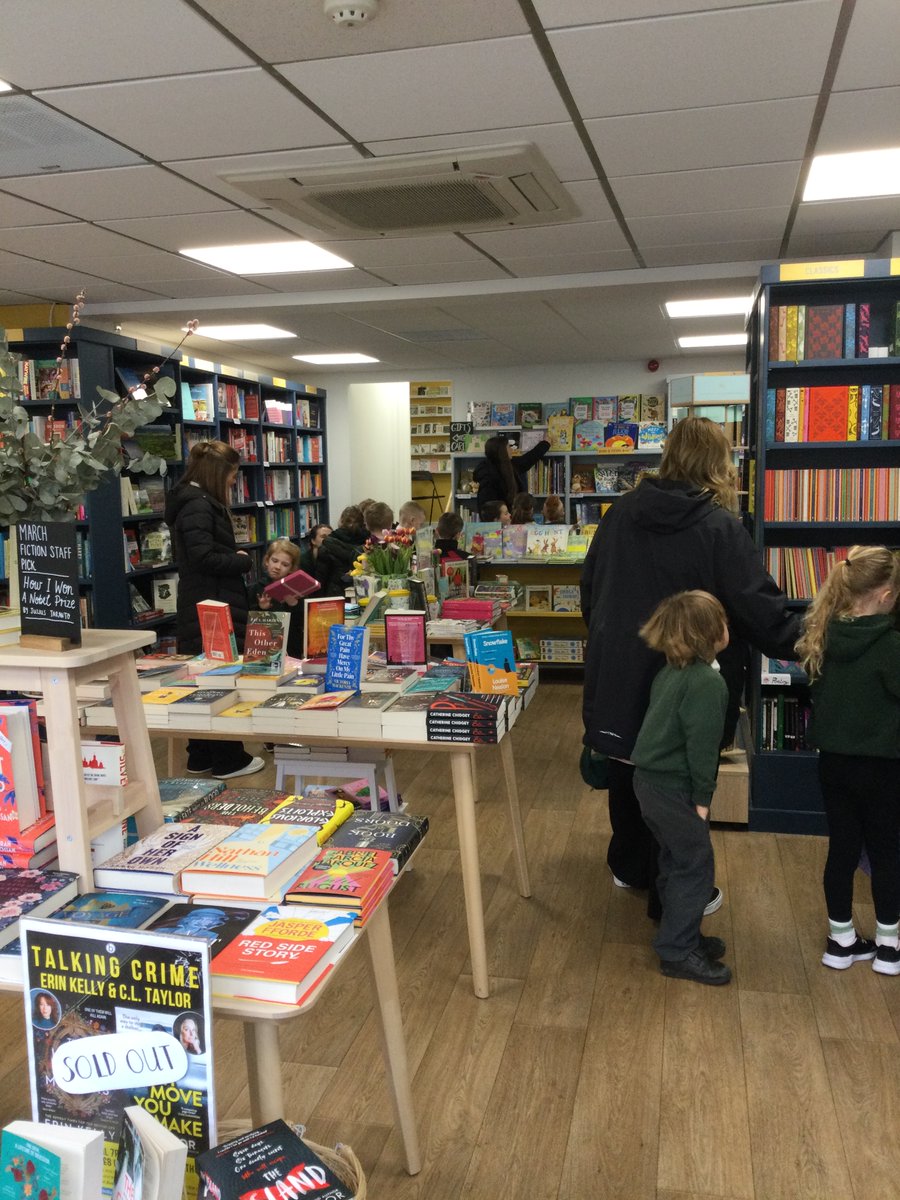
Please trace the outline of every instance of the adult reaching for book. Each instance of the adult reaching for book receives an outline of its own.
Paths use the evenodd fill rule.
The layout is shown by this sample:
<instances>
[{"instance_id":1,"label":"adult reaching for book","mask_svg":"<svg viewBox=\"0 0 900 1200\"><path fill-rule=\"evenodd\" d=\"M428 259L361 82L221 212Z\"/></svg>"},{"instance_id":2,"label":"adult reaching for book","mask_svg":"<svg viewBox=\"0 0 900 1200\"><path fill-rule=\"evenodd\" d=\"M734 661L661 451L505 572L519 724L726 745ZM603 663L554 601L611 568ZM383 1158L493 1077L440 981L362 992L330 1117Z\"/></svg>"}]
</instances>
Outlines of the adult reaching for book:
<instances>
[{"instance_id":1,"label":"adult reaching for book","mask_svg":"<svg viewBox=\"0 0 900 1200\"><path fill-rule=\"evenodd\" d=\"M173 557L179 578L176 615L177 648L180 653L197 654L203 649L197 602L212 599L229 605L238 649L242 649L248 611L248 598L244 578L254 564L246 551L237 549L228 505L229 491L236 480L240 459L233 447L221 441L203 441L192 446L184 475L167 497L165 519L172 532ZM187 771L192 774L212 773L218 779L254 774L265 766L265 761L246 752L242 742L191 738L188 742Z\"/></svg>"},{"instance_id":2,"label":"adult reaching for book","mask_svg":"<svg viewBox=\"0 0 900 1200\"><path fill-rule=\"evenodd\" d=\"M584 745L609 757L609 807L612 832L606 859L617 885L649 889L648 915L658 917L656 842L643 820L633 786L634 767L630 756L649 703L651 684L666 660L642 641L638 633L660 601L677 592L700 589L719 599L729 622L730 644L717 660L730 693L722 746L733 741L750 644L771 657L793 659L801 628L799 615L788 610L787 598L766 571L759 552L739 519L731 443L719 426L704 417L679 421L668 435L658 477L647 477L633 490L619 497L599 524L585 560L581 578L581 609L588 628L583 706ZM716 888L706 911L713 911L722 901Z\"/></svg>"},{"instance_id":3,"label":"adult reaching for book","mask_svg":"<svg viewBox=\"0 0 900 1200\"><path fill-rule=\"evenodd\" d=\"M485 505L493 501L500 501L511 510L516 495L527 492L527 471L545 456L550 448L550 441L542 440L529 450L519 455L511 456L506 436L501 434L488 439L484 448L484 457L473 469L473 479L478 485L477 496L479 519L486 520L482 514Z\"/></svg>"}]
</instances>

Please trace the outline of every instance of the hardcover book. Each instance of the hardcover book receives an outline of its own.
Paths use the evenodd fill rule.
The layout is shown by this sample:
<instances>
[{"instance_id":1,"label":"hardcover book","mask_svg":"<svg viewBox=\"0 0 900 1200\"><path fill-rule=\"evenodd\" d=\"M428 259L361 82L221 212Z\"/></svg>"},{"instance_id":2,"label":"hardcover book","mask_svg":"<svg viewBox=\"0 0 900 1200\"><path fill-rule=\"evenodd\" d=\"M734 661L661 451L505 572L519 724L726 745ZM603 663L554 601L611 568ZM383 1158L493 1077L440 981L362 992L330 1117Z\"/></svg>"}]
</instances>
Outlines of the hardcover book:
<instances>
[{"instance_id":1,"label":"hardcover book","mask_svg":"<svg viewBox=\"0 0 900 1200\"><path fill-rule=\"evenodd\" d=\"M844 349L844 306L840 304L832 305L809 305L807 309L805 355L807 360L829 360L842 358Z\"/></svg>"},{"instance_id":2,"label":"hardcover book","mask_svg":"<svg viewBox=\"0 0 900 1200\"><path fill-rule=\"evenodd\" d=\"M427 816L418 816L405 812L400 813L359 809L331 836L328 846L335 847L384 850L390 853L392 860L392 868L395 875L403 868L416 847L428 831L429 823Z\"/></svg>"},{"instance_id":3,"label":"hardcover book","mask_svg":"<svg viewBox=\"0 0 900 1200\"><path fill-rule=\"evenodd\" d=\"M181 873L182 888L189 894L269 900L275 899L279 895L281 887L310 861L317 851L316 828L309 826L296 826L247 823L230 832L228 837L198 858Z\"/></svg>"},{"instance_id":4,"label":"hardcover book","mask_svg":"<svg viewBox=\"0 0 900 1200\"><path fill-rule=\"evenodd\" d=\"M214 958L211 966L212 988L216 995L266 1000L291 1005L299 1004L318 983L353 940L355 914L351 909L305 906L302 911L294 907L270 905L248 924L244 931Z\"/></svg>"},{"instance_id":5,"label":"hardcover book","mask_svg":"<svg viewBox=\"0 0 900 1200\"><path fill-rule=\"evenodd\" d=\"M211 600L205 600L197 603L197 607L204 656L216 662L233 662L239 659L230 607L227 603Z\"/></svg>"},{"instance_id":6,"label":"hardcover book","mask_svg":"<svg viewBox=\"0 0 900 1200\"><path fill-rule=\"evenodd\" d=\"M342 624L333 624L329 630L326 668L325 675L325 690L329 692L348 689L354 691L359 690L361 679L366 671L369 649L369 629L364 626L346 626Z\"/></svg>"},{"instance_id":7,"label":"hardcover book","mask_svg":"<svg viewBox=\"0 0 900 1200\"><path fill-rule=\"evenodd\" d=\"M574 451L585 453L595 453L602 449L605 443L606 422L592 419L577 420L574 429Z\"/></svg>"},{"instance_id":8,"label":"hardcover book","mask_svg":"<svg viewBox=\"0 0 900 1200\"><path fill-rule=\"evenodd\" d=\"M201 1200L296 1200L309 1196L319 1200L353 1200L353 1193L341 1183L331 1169L280 1119L221 1144L204 1155L198 1165L203 1185Z\"/></svg>"},{"instance_id":9,"label":"hardcover book","mask_svg":"<svg viewBox=\"0 0 900 1200\"><path fill-rule=\"evenodd\" d=\"M252 675L279 676L284 668L288 630L291 614L287 612L252 610L248 615L242 661L242 674Z\"/></svg>"},{"instance_id":10,"label":"hardcover book","mask_svg":"<svg viewBox=\"0 0 900 1200\"><path fill-rule=\"evenodd\" d=\"M178 894L181 890L181 872L205 852L225 839L231 831L228 826L193 823L175 823L165 825L94 868L94 882L96 887L143 891L165 894Z\"/></svg>"},{"instance_id":11,"label":"hardcover book","mask_svg":"<svg viewBox=\"0 0 900 1200\"><path fill-rule=\"evenodd\" d=\"M187 777L185 778L166 778L158 780L163 813L165 821L171 823L185 820L193 809L205 800L226 790L224 782Z\"/></svg>"},{"instance_id":12,"label":"hardcover book","mask_svg":"<svg viewBox=\"0 0 900 1200\"><path fill-rule=\"evenodd\" d=\"M344 624L344 602L343 598L328 597L305 600L304 649L304 659L326 659L328 647L328 633L332 624Z\"/></svg>"},{"instance_id":13,"label":"hardcover book","mask_svg":"<svg viewBox=\"0 0 900 1200\"><path fill-rule=\"evenodd\" d=\"M370 667L360 685L360 689L364 693L368 691L377 692L382 691L395 693L403 691L409 687L418 676L418 672L413 668L409 667Z\"/></svg>"},{"instance_id":14,"label":"hardcover book","mask_svg":"<svg viewBox=\"0 0 900 1200\"><path fill-rule=\"evenodd\" d=\"M809 387L809 441L842 442L846 440L848 425L848 405L849 395L847 386Z\"/></svg>"},{"instance_id":15,"label":"hardcover book","mask_svg":"<svg viewBox=\"0 0 900 1200\"><path fill-rule=\"evenodd\" d=\"M322 587L320 582L301 569L288 574L279 580L273 581L267 585L264 590L266 594L276 601L283 602L295 597L301 599L317 591Z\"/></svg>"},{"instance_id":16,"label":"hardcover book","mask_svg":"<svg viewBox=\"0 0 900 1200\"><path fill-rule=\"evenodd\" d=\"M636 448L639 434L639 427L637 422L618 421L607 425L605 432L604 447L608 449L625 450L632 450Z\"/></svg>"},{"instance_id":17,"label":"hardcover book","mask_svg":"<svg viewBox=\"0 0 900 1200\"><path fill-rule=\"evenodd\" d=\"M560 412L549 416L547 423L547 438L550 442L550 451L558 453L571 451L573 449L574 419L566 413Z\"/></svg>"},{"instance_id":18,"label":"hardcover book","mask_svg":"<svg viewBox=\"0 0 900 1200\"><path fill-rule=\"evenodd\" d=\"M424 664L427 658L426 639L427 612L419 610L399 610L388 610L385 614L385 641L388 666L404 666L412 664Z\"/></svg>"},{"instance_id":19,"label":"hardcover book","mask_svg":"<svg viewBox=\"0 0 900 1200\"><path fill-rule=\"evenodd\" d=\"M491 404L490 419L491 426L498 427L514 426L516 423L516 405L511 403Z\"/></svg>"},{"instance_id":20,"label":"hardcover book","mask_svg":"<svg viewBox=\"0 0 900 1200\"><path fill-rule=\"evenodd\" d=\"M343 823L353 815L355 807L351 801L338 796L330 797L327 803L316 802L304 796L291 795L287 797L262 818L262 823L297 825L310 827L316 829L316 840L318 845L323 845Z\"/></svg>"},{"instance_id":21,"label":"hardcover book","mask_svg":"<svg viewBox=\"0 0 900 1200\"><path fill-rule=\"evenodd\" d=\"M45 871L12 868L0 871L0 946L4 946L17 936L19 919L25 916L41 916L52 912L73 898L77 892L78 876L72 872Z\"/></svg>"},{"instance_id":22,"label":"hardcover book","mask_svg":"<svg viewBox=\"0 0 900 1200\"><path fill-rule=\"evenodd\" d=\"M256 917L257 909L249 907L220 906L185 902L176 902L167 907L165 912L149 923L148 928L157 933L181 935L204 939L208 944L211 958L241 933L248 923Z\"/></svg>"},{"instance_id":23,"label":"hardcover book","mask_svg":"<svg viewBox=\"0 0 900 1200\"><path fill-rule=\"evenodd\" d=\"M152 1111L187 1145L188 1164L184 1184L185 1200L196 1200L195 1156L216 1142L215 1102L211 1038L213 1028L208 983L208 945L204 940L129 930L28 919L22 929L28 1055L33 1119L58 1127L89 1126L101 1132L105 1147L102 1184L106 1194L112 1191L117 1150L126 1106L137 1104ZM97 1191L73 1194L98 1197Z\"/></svg>"},{"instance_id":24,"label":"hardcover book","mask_svg":"<svg viewBox=\"0 0 900 1200\"><path fill-rule=\"evenodd\" d=\"M565 553L568 541L569 527L565 525L527 525L526 530L526 552L527 556L546 557Z\"/></svg>"},{"instance_id":25,"label":"hardcover book","mask_svg":"<svg viewBox=\"0 0 900 1200\"><path fill-rule=\"evenodd\" d=\"M355 925L362 926L373 909L391 886L395 877L391 854L385 850L327 846L323 847L312 861L287 887L284 898L284 904L319 904L352 909L357 915Z\"/></svg>"},{"instance_id":26,"label":"hardcover book","mask_svg":"<svg viewBox=\"0 0 900 1200\"><path fill-rule=\"evenodd\" d=\"M261 821L272 809L286 798L287 792L271 789L229 788L216 795L200 802L190 813L191 822L237 826Z\"/></svg>"}]
</instances>

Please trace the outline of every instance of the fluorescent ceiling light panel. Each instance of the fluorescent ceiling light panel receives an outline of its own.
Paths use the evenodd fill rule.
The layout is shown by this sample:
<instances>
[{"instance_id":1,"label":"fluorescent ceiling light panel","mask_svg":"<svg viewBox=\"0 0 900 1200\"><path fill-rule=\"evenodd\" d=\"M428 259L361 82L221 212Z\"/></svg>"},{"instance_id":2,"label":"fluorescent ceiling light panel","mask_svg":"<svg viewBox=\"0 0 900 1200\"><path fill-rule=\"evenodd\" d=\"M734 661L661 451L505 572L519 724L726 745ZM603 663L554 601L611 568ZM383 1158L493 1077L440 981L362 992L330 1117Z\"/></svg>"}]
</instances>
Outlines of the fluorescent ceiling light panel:
<instances>
[{"instance_id":1,"label":"fluorescent ceiling light panel","mask_svg":"<svg viewBox=\"0 0 900 1200\"><path fill-rule=\"evenodd\" d=\"M307 362L317 365L341 365L379 362L381 360L359 353L334 353L330 354L295 355L291 357L300 361Z\"/></svg>"},{"instance_id":2,"label":"fluorescent ceiling light panel","mask_svg":"<svg viewBox=\"0 0 900 1200\"><path fill-rule=\"evenodd\" d=\"M297 334L265 324L237 324L233 325L200 325L195 331L195 335L217 340L229 341L238 340L257 340L283 338L295 338Z\"/></svg>"},{"instance_id":3,"label":"fluorescent ceiling light panel","mask_svg":"<svg viewBox=\"0 0 900 1200\"><path fill-rule=\"evenodd\" d=\"M895 195L900 194L900 147L817 156L813 159L803 195L803 202Z\"/></svg>"},{"instance_id":4,"label":"fluorescent ceiling light panel","mask_svg":"<svg viewBox=\"0 0 900 1200\"><path fill-rule=\"evenodd\" d=\"M307 241L296 239L289 241L189 248L178 251L183 255L242 276L274 274L343 269L351 269L353 264Z\"/></svg>"},{"instance_id":5,"label":"fluorescent ceiling light panel","mask_svg":"<svg viewBox=\"0 0 900 1200\"><path fill-rule=\"evenodd\" d=\"M726 334L719 334L688 336L684 336L677 339L680 348L704 348L738 346L747 345L747 333L728 333Z\"/></svg>"},{"instance_id":6,"label":"fluorescent ceiling light panel","mask_svg":"<svg viewBox=\"0 0 900 1200\"><path fill-rule=\"evenodd\" d=\"M0 79L0 92L12 91L12 85Z\"/></svg>"},{"instance_id":7,"label":"fluorescent ceiling light panel","mask_svg":"<svg viewBox=\"0 0 900 1200\"><path fill-rule=\"evenodd\" d=\"M669 317L677 319L683 318L728 315L746 315L750 312L751 296L737 296L712 299L699 299L665 302L665 309Z\"/></svg>"}]
</instances>

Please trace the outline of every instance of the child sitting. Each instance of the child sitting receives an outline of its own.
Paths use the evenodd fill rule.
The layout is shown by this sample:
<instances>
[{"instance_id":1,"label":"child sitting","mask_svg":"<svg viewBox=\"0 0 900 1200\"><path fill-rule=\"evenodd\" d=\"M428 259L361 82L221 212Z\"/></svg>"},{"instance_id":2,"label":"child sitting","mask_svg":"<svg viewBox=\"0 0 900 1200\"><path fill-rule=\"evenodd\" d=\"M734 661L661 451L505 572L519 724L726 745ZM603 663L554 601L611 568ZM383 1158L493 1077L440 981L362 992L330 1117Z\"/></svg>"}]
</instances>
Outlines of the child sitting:
<instances>
[{"instance_id":1,"label":"child sitting","mask_svg":"<svg viewBox=\"0 0 900 1200\"><path fill-rule=\"evenodd\" d=\"M812 706L810 741L819 751L818 771L829 830L829 845L823 880L829 927L823 964L841 971L863 960L873 960L873 971L888 975L900 975L900 686L900 638L891 615L900 593L900 558L883 546L851 546L846 560L835 564L806 614L803 634L797 646L800 662L809 675ZM863 847L868 854L876 922L875 941L861 938L854 927L852 910L854 875Z\"/></svg>"},{"instance_id":2,"label":"child sitting","mask_svg":"<svg viewBox=\"0 0 900 1200\"><path fill-rule=\"evenodd\" d=\"M718 961L726 951L723 940L700 934L700 924L714 884L714 856L708 827L709 805L715 789L719 751L728 699L727 685L711 663L729 642L725 612L718 600L705 591L685 591L663 599L639 634L650 648L666 656L666 664L653 679L649 706L631 755L635 764L634 787L644 821L659 844L659 873L657 885L663 911L654 944L663 975L711 985L727 984L732 976L729 967Z\"/></svg>"},{"instance_id":3,"label":"child sitting","mask_svg":"<svg viewBox=\"0 0 900 1200\"><path fill-rule=\"evenodd\" d=\"M276 539L269 544L263 560L263 576L248 588L249 609L291 613L287 643L287 653L293 657L303 657L303 605L297 597L289 597L282 601L275 600L264 591L269 583L279 580L300 568L300 547L286 539Z\"/></svg>"},{"instance_id":4,"label":"child sitting","mask_svg":"<svg viewBox=\"0 0 900 1200\"><path fill-rule=\"evenodd\" d=\"M444 560L458 561L473 558L471 554L459 548L458 538L463 529L463 519L455 512L444 512L437 522L434 548L440 552Z\"/></svg>"}]
</instances>

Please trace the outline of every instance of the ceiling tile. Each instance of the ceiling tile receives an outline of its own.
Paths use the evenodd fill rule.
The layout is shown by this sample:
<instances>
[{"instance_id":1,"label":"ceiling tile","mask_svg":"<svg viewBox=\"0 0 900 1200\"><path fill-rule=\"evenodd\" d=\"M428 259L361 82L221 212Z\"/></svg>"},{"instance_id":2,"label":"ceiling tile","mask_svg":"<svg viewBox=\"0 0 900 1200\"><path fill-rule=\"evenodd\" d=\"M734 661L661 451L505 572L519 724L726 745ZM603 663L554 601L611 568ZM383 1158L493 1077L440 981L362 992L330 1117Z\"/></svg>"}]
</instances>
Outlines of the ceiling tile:
<instances>
[{"instance_id":1,"label":"ceiling tile","mask_svg":"<svg viewBox=\"0 0 900 1200\"><path fill-rule=\"evenodd\" d=\"M65 215L37 203L32 203L0 191L0 228L5 228L44 224L57 224L65 220Z\"/></svg>"},{"instance_id":2,"label":"ceiling tile","mask_svg":"<svg viewBox=\"0 0 900 1200\"><path fill-rule=\"evenodd\" d=\"M887 197L800 203L794 227L795 234L844 234L882 229L884 235L900 227L900 202L897 197Z\"/></svg>"},{"instance_id":3,"label":"ceiling tile","mask_svg":"<svg viewBox=\"0 0 900 1200\"><path fill-rule=\"evenodd\" d=\"M36 14L34 0L4 0L2 36L0 43L0 77L27 90L135 77L164 66L166 75L244 66L252 60L181 0L90 0L90 12L75 11L69 0L41 0ZM160 38L165 44L160 52Z\"/></svg>"},{"instance_id":4,"label":"ceiling tile","mask_svg":"<svg viewBox=\"0 0 900 1200\"><path fill-rule=\"evenodd\" d=\"M257 154L237 155L180 161L175 159L164 164L179 174L243 207L259 208L259 201L219 178L223 174L234 172L252 172L299 169L322 165L344 164L354 161L363 161L362 156L348 144L322 146L304 150L270 151ZM292 218L270 209L272 217L280 223L288 223Z\"/></svg>"},{"instance_id":5,"label":"ceiling tile","mask_svg":"<svg viewBox=\"0 0 900 1200\"><path fill-rule=\"evenodd\" d=\"M486 112L491 114L491 125L499 128L561 121L566 111L531 37L512 37L486 41L282 65L279 70L356 139L362 141L484 129Z\"/></svg>"},{"instance_id":6,"label":"ceiling tile","mask_svg":"<svg viewBox=\"0 0 900 1200\"><path fill-rule=\"evenodd\" d=\"M713 167L803 159L817 97L806 97L707 107L589 120L585 124L605 170L609 176L648 174Z\"/></svg>"},{"instance_id":7,"label":"ceiling tile","mask_svg":"<svg viewBox=\"0 0 900 1200\"><path fill-rule=\"evenodd\" d=\"M880 148L900 144L900 86L855 91L833 92L830 97L815 149L816 154L837 153Z\"/></svg>"},{"instance_id":8,"label":"ceiling tile","mask_svg":"<svg viewBox=\"0 0 900 1200\"><path fill-rule=\"evenodd\" d=\"M702 263L729 262L745 263L755 261L760 264L777 259L781 239L761 239L754 241L728 242L720 244L709 243L704 245L662 246L642 246L641 250L648 267L685 266Z\"/></svg>"},{"instance_id":9,"label":"ceiling tile","mask_svg":"<svg viewBox=\"0 0 900 1200\"><path fill-rule=\"evenodd\" d=\"M178 76L163 76L95 86L56 89L38 94L65 112L154 159L179 159L326 144L334 141L335 131L261 68Z\"/></svg>"},{"instance_id":10,"label":"ceiling tile","mask_svg":"<svg viewBox=\"0 0 900 1200\"><path fill-rule=\"evenodd\" d=\"M885 235L883 229L856 232L834 233L793 234L790 240L789 253L790 258L805 257L830 257L854 254L872 254L876 252Z\"/></svg>"},{"instance_id":11,"label":"ceiling tile","mask_svg":"<svg viewBox=\"0 0 900 1200\"><path fill-rule=\"evenodd\" d=\"M107 220L100 222L103 227L134 239L175 252L187 247L269 242L292 240L254 213L230 209L222 212L186 213L182 215L147 217L119 220Z\"/></svg>"},{"instance_id":12,"label":"ceiling tile","mask_svg":"<svg viewBox=\"0 0 900 1200\"><path fill-rule=\"evenodd\" d=\"M580 211L580 216L574 219L577 221L607 221L615 219L612 209L604 191L597 179L574 181L566 185L566 190Z\"/></svg>"},{"instance_id":13,"label":"ceiling tile","mask_svg":"<svg viewBox=\"0 0 900 1200\"><path fill-rule=\"evenodd\" d=\"M18 292L14 292L5 290L0 290L0 305L9 306L29 305L41 301L41 297Z\"/></svg>"},{"instance_id":14,"label":"ceiling tile","mask_svg":"<svg viewBox=\"0 0 900 1200\"><path fill-rule=\"evenodd\" d=\"M395 285L409 285L469 281L506 278L506 273L481 255L476 262L429 264L415 262L379 267L380 276Z\"/></svg>"},{"instance_id":15,"label":"ceiling tile","mask_svg":"<svg viewBox=\"0 0 900 1200\"><path fill-rule=\"evenodd\" d=\"M519 278L527 278L535 276L563 275L635 268L638 264L631 249L621 249L567 254L555 253L539 256L502 256L503 264Z\"/></svg>"},{"instance_id":16,"label":"ceiling tile","mask_svg":"<svg viewBox=\"0 0 900 1200\"><path fill-rule=\"evenodd\" d=\"M534 6L545 29L562 28L578 25L586 25L611 22L680 14L686 12L704 12L754 4L778 3L782 0L603 0L602 12L598 8L597 0L534 0Z\"/></svg>"},{"instance_id":17,"label":"ceiling tile","mask_svg":"<svg viewBox=\"0 0 900 1200\"><path fill-rule=\"evenodd\" d=\"M780 163L677 172L659 175L642 175L611 179L611 185L630 226L634 218L674 214L752 208L775 205L788 205L792 202L801 163Z\"/></svg>"},{"instance_id":18,"label":"ceiling tile","mask_svg":"<svg viewBox=\"0 0 900 1200\"><path fill-rule=\"evenodd\" d=\"M451 43L466 42L528 33L528 25L516 0L455 0L451 3L422 5L421 0L393 0L383 5L375 18L355 28L342 28L323 14L321 2L298 4L296 0L266 0L264 20L257 4L249 4L244 0L201 0L202 7L256 52L271 61L300 61Z\"/></svg>"},{"instance_id":19,"label":"ceiling tile","mask_svg":"<svg viewBox=\"0 0 900 1200\"><path fill-rule=\"evenodd\" d=\"M217 296L249 296L271 294L270 289L244 279L217 273L207 273L205 277L197 278L191 277L177 278L172 276L154 279L152 287L159 295L174 298L203 298Z\"/></svg>"},{"instance_id":20,"label":"ceiling tile","mask_svg":"<svg viewBox=\"0 0 900 1200\"><path fill-rule=\"evenodd\" d=\"M361 270L343 269L332 271L318 271L290 274L246 277L276 292L283 294L315 292L348 291L357 288L380 288L388 285Z\"/></svg>"},{"instance_id":21,"label":"ceiling tile","mask_svg":"<svg viewBox=\"0 0 900 1200\"><path fill-rule=\"evenodd\" d=\"M8 181L3 185L8 191L44 203L83 219L96 221L195 212L203 212L230 207L227 202L196 187L160 167L145 165L106 170L76 171L49 176L32 176Z\"/></svg>"},{"instance_id":22,"label":"ceiling tile","mask_svg":"<svg viewBox=\"0 0 900 1200\"><path fill-rule=\"evenodd\" d=\"M898 48L900 44L900 5L894 0L856 0L850 26L833 85L835 91L850 89L866 89L883 86L890 87L900 82L898 67Z\"/></svg>"},{"instance_id":23,"label":"ceiling tile","mask_svg":"<svg viewBox=\"0 0 900 1200\"><path fill-rule=\"evenodd\" d=\"M483 256L467 242L451 233L440 233L415 237L374 238L353 240L319 240L317 244L337 255L350 260L357 266L377 271L382 267L411 263L430 264L461 263L483 261Z\"/></svg>"},{"instance_id":24,"label":"ceiling tile","mask_svg":"<svg viewBox=\"0 0 900 1200\"><path fill-rule=\"evenodd\" d=\"M550 32L549 37L583 118L588 118L818 94L835 28L841 0L796 0L792 3L767 4Z\"/></svg>"},{"instance_id":25,"label":"ceiling tile","mask_svg":"<svg viewBox=\"0 0 900 1200\"><path fill-rule=\"evenodd\" d=\"M2 93L0 97L0 178L37 174L48 175L63 171L124 165L140 161L135 153L120 146L62 113L57 112L32 97L13 93Z\"/></svg>"},{"instance_id":26,"label":"ceiling tile","mask_svg":"<svg viewBox=\"0 0 900 1200\"><path fill-rule=\"evenodd\" d=\"M570 123L552 123L542 125L470 130L463 134L455 133L385 140L368 140L366 146L378 156L411 153L422 153L442 149L458 150L491 145L533 143L542 152L561 182L594 179L595 173L578 134ZM482 120L491 118L491 112L487 111L482 115Z\"/></svg>"},{"instance_id":27,"label":"ceiling tile","mask_svg":"<svg viewBox=\"0 0 900 1200\"><path fill-rule=\"evenodd\" d=\"M789 212L789 206L785 206L673 215L637 218L630 220L630 227L639 246L648 245L654 246L696 244L760 238L782 238Z\"/></svg>"},{"instance_id":28,"label":"ceiling tile","mask_svg":"<svg viewBox=\"0 0 900 1200\"><path fill-rule=\"evenodd\" d=\"M522 257L558 254L596 253L600 251L625 249L627 244L617 221L583 221L553 226L543 226L470 234L470 240L501 261L512 256Z\"/></svg>"},{"instance_id":29,"label":"ceiling tile","mask_svg":"<svg viewBox=\"0 0 900 1200\"><path fill-rule=\"evenodd\" d=\"M198 280L208 279L223 280L230 278L227 274L166 251L154 251L145 247L133 245L128 252L98 249L91 252L90 259L91 269L107 278L123 280L139 286L145 284L155 291L159 289L156 281L165 279Z\"/></svg>"},{"instance_id":30,"label":"ceiling tile","mask_svg":"<svg viewBox=\"0 0 900 1200\"><path fill-rule=\"evenodd\" d=\"M0 250L0 276L7 287L25 291L46 300L70 303L82 287L92 301L157 299L152 291L108 281L83 270L66 268Z\"/></svg>"}]
</instances>

